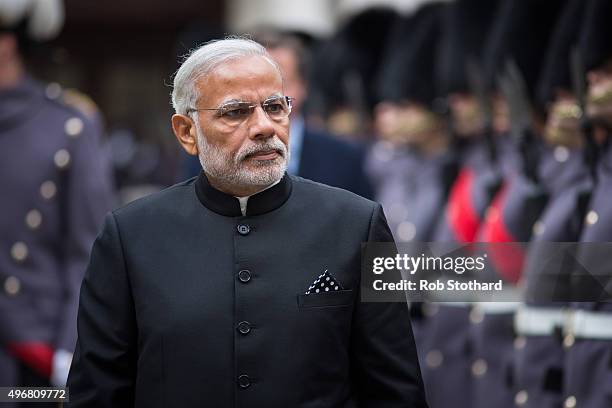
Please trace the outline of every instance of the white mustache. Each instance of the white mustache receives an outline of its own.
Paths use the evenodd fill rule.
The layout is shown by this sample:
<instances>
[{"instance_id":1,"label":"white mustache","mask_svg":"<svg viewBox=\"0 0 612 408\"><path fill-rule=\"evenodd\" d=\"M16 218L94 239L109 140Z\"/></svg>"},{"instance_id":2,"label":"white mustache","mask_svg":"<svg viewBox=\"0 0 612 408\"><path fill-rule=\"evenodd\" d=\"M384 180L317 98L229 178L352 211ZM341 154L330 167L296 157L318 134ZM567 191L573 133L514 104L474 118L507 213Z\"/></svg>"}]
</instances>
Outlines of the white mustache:
<instances>
[{"instance_id":1,"label":"white mustache","mask_svg":"<svg viewBox=\"0 0 612 408\"><path fill-rule=\"evenodd\" d=\"M238 163L242 161L249 156L262 152L273 150L275 151L284 158L286 158L287 151L287 147L275 135L275 137L264 142L251 145L244 148L236 154L236 162Z\"/></svg>"}]
</instances>

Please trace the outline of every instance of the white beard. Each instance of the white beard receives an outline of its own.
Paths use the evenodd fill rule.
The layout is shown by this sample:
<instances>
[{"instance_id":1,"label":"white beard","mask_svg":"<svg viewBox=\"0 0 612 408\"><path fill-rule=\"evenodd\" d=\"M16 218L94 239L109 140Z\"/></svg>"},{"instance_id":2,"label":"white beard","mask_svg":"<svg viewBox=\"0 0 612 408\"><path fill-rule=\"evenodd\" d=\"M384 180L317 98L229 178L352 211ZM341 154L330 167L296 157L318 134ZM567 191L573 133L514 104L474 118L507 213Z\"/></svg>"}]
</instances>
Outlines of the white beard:
<instances>
[{"instance_id":1,"label":"white beard","mask_svg":"<svg viewBox=\"0 0 612 408\"><path fill-rule=\"evenodd\" d=\"M261 142L252 142L241 147L235 155L226 152L218 146L208 143L202 132L197 119L195 121L197 137L198 155L201 165L207 175L211 176L217 181L229 187L237 187L242 188L250 186L266 187L280 180L286 171L289 155L287 147L276 135ZM253 171L245 165L244 161L246 157L261 151L275 150L280 154L275 160L251 161L258 167Z\"/></svg>"}]
</instances>

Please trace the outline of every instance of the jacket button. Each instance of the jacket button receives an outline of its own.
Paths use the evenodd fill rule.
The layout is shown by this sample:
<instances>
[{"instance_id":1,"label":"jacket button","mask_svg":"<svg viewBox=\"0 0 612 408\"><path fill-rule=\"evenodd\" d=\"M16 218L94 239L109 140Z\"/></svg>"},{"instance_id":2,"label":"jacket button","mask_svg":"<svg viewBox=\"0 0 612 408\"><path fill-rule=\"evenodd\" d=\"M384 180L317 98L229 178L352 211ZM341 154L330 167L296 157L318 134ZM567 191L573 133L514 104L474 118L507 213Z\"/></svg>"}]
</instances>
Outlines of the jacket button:
<instances>
[{"instance_id":1,"label":"jacket button","mask_svg":"<svg viewBox=\"0 0 612 408\"><path fill-rule=\"evenodd\" d=\"M480 377L486 374L488 367L486 360L482 359L477 359L472 365L471 369L473 377Z\"/></svg>"},{"instance_id":2,"label":"jacket button","mask_svg":"<svg viewBox=\"0 0 612 408\"><path fill-rule=\"evenodd\" d=\"M482 323L484 319L484 315L483 311L478 308L472 308L472 309L469 314L469 319L472 324L477 324Z\"/></svg>"},{"instance_id":3,"label":"jacket button","mask_svg":"<svg viewBox=\"0 0 612 408\"><path fill-rule=\"evenodd\" d=\"M430 350L426 355L425 361L427 366L432 369L435 369L441 366L443 362L444 358L442 353L438 350Z\"/></svg>"},{"instance_id":4,"label":"jacket button","mask_svg":"<svg viewBox=\"0 0 612 408\"><path fill-rule=\"evenodd\" d=\"M251 330L251 328L250 323L246 321L243 321L239 323L237 327L239 332L244 335L248 334Z\"/></svg>"},{"instance_id":5,"label":"jacket button","mask_svg":"<svg viewBox=\"0 0 612 408\"><path fill-rule=\"evenodd\" d=\"M43 198L47 200L48 200L54 197L57 191L57 187L55 183L52 181L48 180L48 181L43 182L40 187L40 193Z\"/></svg>"},{"instance_id":6,"label":"jacket button","mask_svg":"<svg viewBox=\"0 0 612 408\"><path fill-rule=\"evenodd\" d=\"M575 341L575 336L572 334L570 333L566 335L563 340L563 346L566 348L570 348L574 345Z\"/></svg>"},{"instance_id":7,"label":"jacket button","mask_svg":"<svg viewBox=\"0 0 612 408\"><path fill-rule=\"evenodd\" d=\"M558 146L553 150L553 155L556 161L560 163L566 162L569 158L570 152L568 148L564 146Z\"/></svg>"},{"instance_id":8,"label":"jacket button","mask_svg":"<svg viewBox=\"0 0 612 408\"><path fill-rule=\"evenodd\" d=\"M250 229L249 225L243 224L239 224L237 227L237 229L238 233L242 235L246 235L250 233Z\"/></svg>"},{"instance_id":9,"label":"jacket button","mask_svg":"<svg viewBox=\"0 0 612 408\"><path fill-rule=\"evenodd\" d=\"M243 374L238 377L238 383L240 387L244 389L248 388L251 384L250 379L248 375Z\"/></svg>"},{"instance_id":10,"label":"jacket button","mask_svg":"<svg viewBox=\"0 0 612 408\"><path fill-rule=\"evenodd\" d=\"M10 276L5 280L4 285L4 289L7 294L13 296L18 294L20 290L21 285L19 280L15 277L14 276Z\"/></svg>"},{"instance_id":11,"label":"jacket button","mask_svg":"<svg viewBox=\"0 0 612 408\"><path fill-rule=\"evenodd\" d=\"M25 260L27 258L28 254L28 248L25 243L21 242L15 242L11 248L11 257L17 262L21 262Z\"/></svg>"},{"instance_id":12,"label":"jacket button","mask_svg":"<svg viewBox=\"0 0 612 408\"><path fill-rule=\"evenodd\" d=\"M576 397L572 396L570 396L566 398L564 402L564 408L575 408L577 404L577 400Z\"/></svg>"},{"instance_id":13,"label":"jacket button","mask_svg":"<svg viewBox=\"0 0 612 408\"><path fill-rule=\"evenodd\" d=\"M71 157L70 158L70 153L65 149L59 149L54 155L54 162L57 168L61 169L65 169L70 163Z\"/></svg>"},{"instance_id":14,"label":"jacket button","mask_svg":"<svg viewBox=\"0 0 612 408\"><path fill-rule=\"evenodd\" d=\"M78 117L74 117L67 120L64 127L66 134L71 137L78 137L81 133L84 127L83 121L79 118Z\"/></svg>"},{"instance_id":15,"label":"jacket button","mask_svg":"<svg viewBox=\"0 0 612 408\"><path fill-rule=\"evenodd\" d=\"M246 283L250 281L251 279L251 274L249 270L242 269L244 270L240 270L238 276L239 280L243 283Z\"/></svg>"},{"instance_id":16,"label":"jacket button","mask_svg":"<svg viewBox=\"0 0 612 408\"><path fill-rule=\"evenodd\" d=\"M517 336L519 337L516 337L513 343L514 349L518 350L523 349L526 345L527 341L526 337L522 336Z\"/></svg>"},{"instance_id":17,"label":"jacket button","mask_svg":"<svg viewBox=\"0 0 612 408\"><path fill-rule=\"evenodd\" d=\"M522 406L526 404L528 400L528 395L527 391L523 390L521 390L516 394L514 399L515 405L520 406Z\"/></svg>"},{"instance_id":18,"label":"jacket button","mask_svg":"<svg viewBox=\"0 0 612 408\"><path fill-rule=\"evenodd\" d=\"M599 218L598 214L596 211L592 210L587 213L586 218L585 220L587 225L593 225L597 223Z\"/></svg>"},{"instance_id":19,"label":"jacket button","mask_svg":"<svg viewBox=\"0 0 612 408\"><path fill-rule=\"evenodd\" d=\"M41 224L42 222L42 215L39 210L33 209L26 214L25 222L28 227L33 230L37 229Z\"/></svg>"}]
</instances>

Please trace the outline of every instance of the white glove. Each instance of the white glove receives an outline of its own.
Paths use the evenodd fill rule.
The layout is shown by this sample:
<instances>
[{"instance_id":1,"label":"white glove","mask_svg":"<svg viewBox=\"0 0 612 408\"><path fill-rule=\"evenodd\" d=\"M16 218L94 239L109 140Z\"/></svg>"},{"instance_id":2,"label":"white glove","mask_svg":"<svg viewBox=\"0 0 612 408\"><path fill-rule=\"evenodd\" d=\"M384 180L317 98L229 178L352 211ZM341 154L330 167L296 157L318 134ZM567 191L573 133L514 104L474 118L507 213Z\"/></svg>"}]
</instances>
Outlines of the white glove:
<instances>
[{"instance_id":1,"label":"white glove","mask_svg":"<svg viewBox=\"0 0 612 408\"><path fill-rule=\"evenodd\" d=\"M65 387L67 382L68 374L70 369L72 358L72 353L61 349L59 349L54 352L52 363L52 372L50 381L52 386L57 387Z\"/></svg>"}]
</instances>

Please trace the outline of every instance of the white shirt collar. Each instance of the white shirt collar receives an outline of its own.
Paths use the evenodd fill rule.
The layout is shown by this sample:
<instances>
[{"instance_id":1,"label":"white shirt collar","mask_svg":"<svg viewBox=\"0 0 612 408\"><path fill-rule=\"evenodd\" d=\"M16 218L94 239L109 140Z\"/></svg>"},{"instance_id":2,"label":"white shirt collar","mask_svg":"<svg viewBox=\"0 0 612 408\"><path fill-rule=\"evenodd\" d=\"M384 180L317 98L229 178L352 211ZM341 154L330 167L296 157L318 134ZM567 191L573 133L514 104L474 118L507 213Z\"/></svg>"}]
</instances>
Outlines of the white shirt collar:
<instances>
[{"instance_id":1,"label":"white shirt collar","mask_svg":"<svg viewBox=\"0 0 612 408\"><path fill-rule=\"evenodd\" d=\"M242 197L235 197L239 202L242 215L246 216L247 207L248 199L253 195L257 194L270 188L274 186L279 183L282 179L282 178L275 182L259 191L251 195Z\"/></svg>"}]
</instances>

